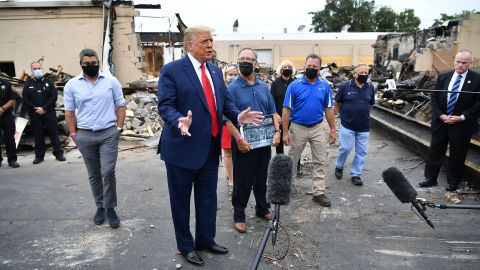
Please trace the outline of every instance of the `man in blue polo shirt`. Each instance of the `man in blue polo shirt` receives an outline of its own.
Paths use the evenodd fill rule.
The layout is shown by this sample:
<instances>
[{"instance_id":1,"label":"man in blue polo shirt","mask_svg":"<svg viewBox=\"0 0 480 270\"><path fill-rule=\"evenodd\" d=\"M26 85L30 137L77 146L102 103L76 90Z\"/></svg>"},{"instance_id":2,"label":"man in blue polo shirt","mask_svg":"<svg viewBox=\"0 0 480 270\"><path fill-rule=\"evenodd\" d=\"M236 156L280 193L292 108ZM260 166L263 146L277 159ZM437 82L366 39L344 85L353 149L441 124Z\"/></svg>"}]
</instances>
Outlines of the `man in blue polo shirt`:
<instances>
[{"instance_id":1,"label":"man in blue polo shirt","mask_svg":"<svg viewBox=\"0 0 480 270\"><path fill-rule=\"evenodd\" d=\"M321 57L315 54L307 55L305 69L305 75L291 83L287 89L283 106L282 116L283 132L283 140L284 144L290 146L289 155L293 157L293 172L295 172L298 160L308 141L311 147L313 167L313 200L326 208L332 205L330 201L326 196L325 191L326 139L325 129L324 112L329 126L330 126L329 143L333 144L336 138L335 121L333 107L333 101L330 87L327 82L319 78L318 75L321 63Z\"/></svg>"},{"instance_id":2,"label":"man in blue polo shirt","mask_svg":"<svg viewBox=\"0 0 480 270\"><path fill-rule=\"evenodd\" d=\"M234 177L234 184L232 198L232 204L234 208L234 229L241 233L246 233L246 220L245 209L247 206L250 194L253 190L256 202L255 212L257 216L267 220L271 219L270 206L267 202L266 195L268 165L271 157L271 147L269 146L254 148L242 137L238 128L234 126L231 121L227 121L227 126L231 134L235 139L232 143L233 171ZM270 92L267 85L256 76L254 69L257 62L257 54L254 49L246 47L240 50L238 54L238 62L240 74L229 86L227 90L230 97L237 108L240 111L250 108L255 111L260 111L266 116L273 115L275 130L273 137L272 147L276 147L280 141L279 117L276 113L275 105L273 97Z\"/></svg>"},{"instance_id":3,"label":"man in blue polo shirt","mask_svg":"<svg viewBox=\"0 0 480 270\"><path fill-rule=\"evenodd\" d=\"M341 123L339 134L339 153L336 162L335 175L337 179L341 179L343 175L343 169L347 158L351 150L355 147L355 156L352 163L351 170L351 180L354 185L360 186L363 184L360 176L364 165L368 147L368 140L370 128L370 108L375 102L373 86L367 82L369 69L366 64L360 64L354 68L354 79L347 82L340 87L335 97L335 109L340 113Z\"/></svg>"}]
</instances>

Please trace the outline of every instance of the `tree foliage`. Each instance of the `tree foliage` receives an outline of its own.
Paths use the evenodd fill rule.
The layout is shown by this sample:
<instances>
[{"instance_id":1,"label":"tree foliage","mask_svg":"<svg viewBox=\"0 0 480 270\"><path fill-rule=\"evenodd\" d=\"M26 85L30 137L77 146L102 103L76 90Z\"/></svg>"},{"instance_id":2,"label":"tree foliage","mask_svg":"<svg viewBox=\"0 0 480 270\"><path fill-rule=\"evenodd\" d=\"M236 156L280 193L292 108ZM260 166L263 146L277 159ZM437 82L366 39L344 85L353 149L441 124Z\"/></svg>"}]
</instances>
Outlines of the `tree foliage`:
<instances>
[{"instance_id":1,"label":"tree foliage","mask_svg":"<svg viewBox=\"0 0 480 270\"><path fill-rule=\"evenodd\" d=\"M397 31L412 31L417 30L421 20L415 15L413 9L408 9L398 14L388 7L381 7L377 10L374 0L327 0L324 10L308 13L313 15L312 20L312 32L337 32L341 31L343 26L349 25L352 32L367 32L380 31L384 32Z\"/></svg>"},{"instance_id":2,"label":"tree foliage","mask_svg":"<svg viewBox=\"0 0 480 270\"><path fill-rule=\"evenodd\" d=\"M434 20L438 23L441 24L449 20L458 19L467 17L471 14L474 14L478 12L475 10L467 11L469 10L463 10L459 13L453 14L454 15L449 15L445 13L440 13L440 18Z\"/></svg>"}]
</instances>

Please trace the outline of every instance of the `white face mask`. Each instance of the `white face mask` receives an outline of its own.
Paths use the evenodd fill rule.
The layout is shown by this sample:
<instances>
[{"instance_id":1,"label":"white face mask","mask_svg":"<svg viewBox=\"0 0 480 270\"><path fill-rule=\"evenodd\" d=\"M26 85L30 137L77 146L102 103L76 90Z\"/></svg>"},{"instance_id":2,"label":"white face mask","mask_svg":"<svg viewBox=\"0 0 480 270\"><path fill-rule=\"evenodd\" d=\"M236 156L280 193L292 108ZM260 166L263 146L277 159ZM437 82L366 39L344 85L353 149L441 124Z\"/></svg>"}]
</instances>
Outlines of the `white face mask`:
<instances>
[{"instance_id":1,"label":"white face mask","mask_svg":"<svg viewBox=\"0 0 480 270\"><path fill-rule=\"evenodd\" d=\"M229 84L235 80L237 76L235 75L227 75L227 76L226 80L228 84Z\"/></svg>"},{"instance_id":2,"label":"white face mask","mask_svg":"<svg viewBox=\"0 0 480 270\"><path fill-rule=\"evenodd\" d=\"M37 70L33 70L34 77L38 79L42 77L43 75L43 74L42 70L35 69Z\"/></svg>"}]
</instances>

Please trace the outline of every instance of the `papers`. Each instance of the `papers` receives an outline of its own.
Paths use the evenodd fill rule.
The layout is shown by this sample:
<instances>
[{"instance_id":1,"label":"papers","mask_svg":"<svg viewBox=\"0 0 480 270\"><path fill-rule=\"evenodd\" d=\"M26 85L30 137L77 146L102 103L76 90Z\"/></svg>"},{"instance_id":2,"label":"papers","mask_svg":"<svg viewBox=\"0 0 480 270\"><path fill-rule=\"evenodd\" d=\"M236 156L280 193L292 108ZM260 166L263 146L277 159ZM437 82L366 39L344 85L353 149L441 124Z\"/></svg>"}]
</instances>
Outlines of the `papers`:
<instances>
[{"instance_id":1,"label":"papers","mask_svg":"<svg viewBox=\"0 0 480 270\"><path fill-rule=\"evenodd\" d=\"M275 130L273 118L273 115L269 115L264 118L262 122L259 123L259 126L255 126L251 124L243 125L239 128L242 136L250 145L253 149L272 145Z\"/></svg>"}]
</instances>

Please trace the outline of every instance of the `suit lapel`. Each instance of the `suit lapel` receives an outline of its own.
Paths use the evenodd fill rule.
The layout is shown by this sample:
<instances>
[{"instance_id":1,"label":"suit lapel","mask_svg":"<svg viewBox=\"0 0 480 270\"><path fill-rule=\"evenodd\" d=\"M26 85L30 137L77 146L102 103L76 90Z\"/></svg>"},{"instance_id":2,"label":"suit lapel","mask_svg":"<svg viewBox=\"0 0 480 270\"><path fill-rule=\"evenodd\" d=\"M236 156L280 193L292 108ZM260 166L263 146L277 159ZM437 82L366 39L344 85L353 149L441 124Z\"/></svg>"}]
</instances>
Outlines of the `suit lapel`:
<instances>
[{"instance_id":1,"label":"suit lapel","mask_svg":"<svg viewBox=\"0 0 480 270\"><path fill-rule=\"evenodd\" d=\"M466 77L465 78L464 82L462 86L462 88L457 100L457 103L460 103L461 101L465 95L466 94L462 94L463 91L471 91L470 86L471 88L471 83L472 77L471 79L472 72L468 72Z\"/></svg>"},{"instance_id":2,"label":"suit lapel","mask_svg":"<svg viewBox=\"0 0 480 270\"><path fill-rule=\"evenodd\" d=\"M203 105L207 110L208 111L209 110L205 95L201 83L198 78L196 71L194 69L193 65L187 55L184 58L183 67L187 76L192 84L194 88L196 93L199 97Z\"/></svg>"}]
</instances>

